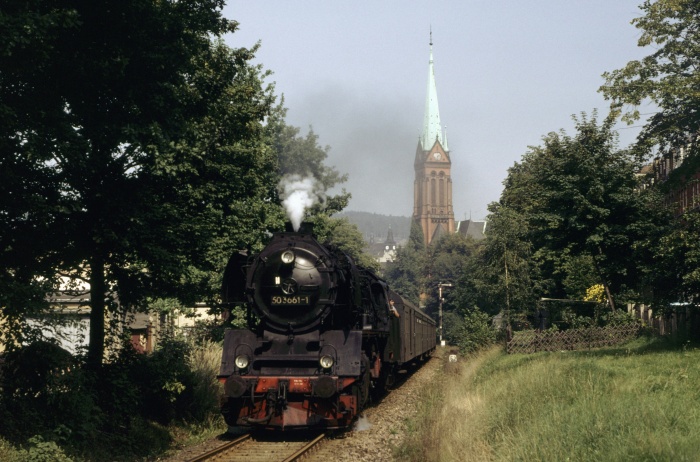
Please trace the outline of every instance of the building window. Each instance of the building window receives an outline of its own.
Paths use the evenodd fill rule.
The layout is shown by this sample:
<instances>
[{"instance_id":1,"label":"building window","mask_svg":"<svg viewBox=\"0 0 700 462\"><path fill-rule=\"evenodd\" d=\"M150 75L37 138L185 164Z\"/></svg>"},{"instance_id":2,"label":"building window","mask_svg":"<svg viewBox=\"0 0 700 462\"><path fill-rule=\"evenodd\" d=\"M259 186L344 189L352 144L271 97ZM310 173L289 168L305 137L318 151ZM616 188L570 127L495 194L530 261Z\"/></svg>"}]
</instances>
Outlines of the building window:
<instances>
[{"instance_id":1,"label":"building window","mask_svg":"<svg viewBox=\"0 0 700 462\"><path fill-rule=\"evenodd\" d=\"M439 181L439 204L441 207L445 205L445 184L444 186L445 181L442 177Z\"/></svg>"}]
</instances>

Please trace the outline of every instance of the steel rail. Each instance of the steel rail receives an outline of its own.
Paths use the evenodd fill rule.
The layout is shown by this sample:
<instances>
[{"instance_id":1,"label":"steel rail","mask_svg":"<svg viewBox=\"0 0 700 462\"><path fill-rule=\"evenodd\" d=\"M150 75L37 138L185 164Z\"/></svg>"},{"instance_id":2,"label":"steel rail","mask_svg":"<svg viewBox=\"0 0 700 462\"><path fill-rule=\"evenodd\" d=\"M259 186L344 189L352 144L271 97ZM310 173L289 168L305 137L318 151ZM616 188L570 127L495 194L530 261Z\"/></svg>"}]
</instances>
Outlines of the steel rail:
<instances>
[{"instance_id":1,"label":"steel rail","mask_svg":"<svg viewBox=\"0 0 700 462\"><path fill-rule=\"evenodd\" d=\"M326 434L321 434L318 436L303 447L287 458L282 462L293 462L297 460L322 440L325 438Z\"/></svg>"},{"instance_id":2,"label":"steel rail","mask_svg":"<svg viewBox=\"0 0 700 462\"><path fill-rule=\"evenodd\" d=\"M192 459L188 460L188 462L202 462L212 458L218 454L223 452L235 446L251 437L250 433L241 436L225 444L198 456Z\"/></svg>"}]
</instances>

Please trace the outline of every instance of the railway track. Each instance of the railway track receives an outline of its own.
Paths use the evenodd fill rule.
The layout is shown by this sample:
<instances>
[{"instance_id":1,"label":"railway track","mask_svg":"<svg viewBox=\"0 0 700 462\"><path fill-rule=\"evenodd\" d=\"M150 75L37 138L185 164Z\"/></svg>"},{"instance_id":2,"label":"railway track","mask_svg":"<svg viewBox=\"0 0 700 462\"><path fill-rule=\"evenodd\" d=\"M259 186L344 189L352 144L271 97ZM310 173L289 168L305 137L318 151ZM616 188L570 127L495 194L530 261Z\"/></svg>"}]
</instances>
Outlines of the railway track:
<instances>
[{"instance_id":1,"label":"railway track","mask_svg":"<svg viewBox=\"0 0 700 462\"><path fill-rule=\"evenodd\" d=\"M188 461L195 462L216 461L221 462L290 462L298 460L311 449L317 445L325 438L325 434L321 434L312 438L304 437L288 437L283 440L279 437L273 438L246 434L221 446Z\"/></svg>"}]
</instances>

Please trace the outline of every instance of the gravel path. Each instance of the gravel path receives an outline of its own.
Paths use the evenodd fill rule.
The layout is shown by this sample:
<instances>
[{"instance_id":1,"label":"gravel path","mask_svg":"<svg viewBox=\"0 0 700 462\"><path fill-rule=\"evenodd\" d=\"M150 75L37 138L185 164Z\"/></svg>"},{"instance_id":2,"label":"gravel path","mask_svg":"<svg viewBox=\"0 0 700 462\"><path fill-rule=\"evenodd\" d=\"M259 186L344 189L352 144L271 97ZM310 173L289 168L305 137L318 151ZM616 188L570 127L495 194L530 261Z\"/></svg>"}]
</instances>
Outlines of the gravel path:
<instances>
[{"instance_id":1,"label":"gravel path","mask_svg":"<svg viewBox=\"0 0 700 462\"><path fill-rule=\"evenodd\" d=\"M345 437L329 440L316 452L310 455L306 460L313 462L351 462L360 461L364 462L391 461L393 448L399 447L403 444L407 429L407 420L415 416L421 396L421 390L430 383L435 383L441 360L436 356L425 364L405 381L402 385L388 394L381 402L365 411L356 424L353 431L345 433Z\"/></svg>"}]
</instances>

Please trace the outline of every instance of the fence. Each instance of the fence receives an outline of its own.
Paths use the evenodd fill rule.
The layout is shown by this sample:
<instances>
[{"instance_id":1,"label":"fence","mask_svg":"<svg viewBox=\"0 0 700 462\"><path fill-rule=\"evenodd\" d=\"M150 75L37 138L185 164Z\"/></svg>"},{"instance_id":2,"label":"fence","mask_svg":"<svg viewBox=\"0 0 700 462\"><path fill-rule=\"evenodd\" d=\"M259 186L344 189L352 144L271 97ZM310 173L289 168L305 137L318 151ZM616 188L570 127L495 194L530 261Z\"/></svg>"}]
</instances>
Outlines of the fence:
<instances>
[{"instance_id":1,"label":"fence","mask_svg":"<svg viewBox=\"0 0 700 462\"><path fill-rule=\"evenodd\" d=\"M636 324L627 325L583 328L584 329L571 329L563 331L544 331L536 330L516 331L506 345L506 353L532 353L540 351L554 351L586 349L617 345L633 338L639 334L640 326Z\"/></svg>"},{"instance_id":2,"label":"fence","mask_svg":"<svg viewBox=\"0 0 700 462\"><path fill-rule=\"evenodd\" d=\"M539 351L552 351L573 350L613 346L624 342L638 335L640 327L636 325L624 325L620 326L595 327L583 329L573 329L562 331L544 331L534 330L516 331L506 345L507 353L533 353ZM627 308L629 313L640 320L658 335L685 335L689 338L700 339L700 307L691 305L680 305L671 310L659 311L655 312L651 307L643 304L629 304Z\"/></svg>"},{"instance_id":3,"label":"fence","mask_svg":"<svg viewBox=\"0 0 700 462\"><path fill-rule=\"evenodd\" d=\"M689 305L681 305L671 310L667 310L662 313L660 309L656 315L654 311L650 306L642 304L628 304L628 311L636 317L640 319L654 331L660 335L677 334L687 335L689 338L700 339L700 310L697 306Z\"/></svg>"}]
</instances>

